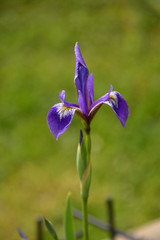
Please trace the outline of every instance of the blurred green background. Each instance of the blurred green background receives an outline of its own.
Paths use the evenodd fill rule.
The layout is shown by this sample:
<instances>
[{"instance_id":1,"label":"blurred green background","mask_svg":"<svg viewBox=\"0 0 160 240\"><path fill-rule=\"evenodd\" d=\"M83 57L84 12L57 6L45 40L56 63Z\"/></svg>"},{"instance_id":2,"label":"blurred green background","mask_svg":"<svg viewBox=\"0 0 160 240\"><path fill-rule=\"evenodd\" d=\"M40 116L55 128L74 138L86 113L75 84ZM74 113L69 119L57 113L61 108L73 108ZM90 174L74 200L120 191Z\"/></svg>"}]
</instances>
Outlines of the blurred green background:
<instances>
[{"instance_id":1,"label":"blurred green background","mask_svg":"<svg viewBox=\"0 0 160 240\"><path fill-rule=\"evenodd\" d=\"M59 102L59 91L66 89L66 100L77 103L76 90L74 84L74 72L75 66L74 45L77 40L90 73L94 75L95 99L105 94L109 89L110 84L125 97L130 109L130 115L124 130L112 110L107 106L103 106L98 113L92 123L92 154L93 176L89 202L89 212L102 219L106 220L106 213L104 204L106 196L113 196L115 200L116 222L118 227L126 230L137 226L160 216L160 153L159 149L160 141L160 106L159 102L160 90L160 2L149 0L105 0L58 1L50 0L1 0L0 5L0 239L7 239L14 240L19 239L16 228L21 227L30 240L35 239L35 218L41 214L53 221L61 236L63 230L62 226L65 201L68 191L72 191L72 202L74 206L80 208L79 182L76 170L75 157L81 123L76 115L69 129L56 141L49 131L46 122L47 112L55 103ZM106 234L99 231L95 232L91 227L91 240L103 239ZM46 240L50 238L46 232Z\"/></svg>"}]
</instances>

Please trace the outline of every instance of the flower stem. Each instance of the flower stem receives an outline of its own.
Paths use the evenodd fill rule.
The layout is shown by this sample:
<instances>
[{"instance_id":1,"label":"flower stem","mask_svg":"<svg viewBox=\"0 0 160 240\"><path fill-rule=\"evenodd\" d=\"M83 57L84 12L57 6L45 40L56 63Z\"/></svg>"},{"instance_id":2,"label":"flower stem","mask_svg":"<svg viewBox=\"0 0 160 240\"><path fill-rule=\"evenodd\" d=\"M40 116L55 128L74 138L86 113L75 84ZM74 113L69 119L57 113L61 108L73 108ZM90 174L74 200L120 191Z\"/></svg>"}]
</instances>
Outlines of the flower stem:
<instances>
[{"instance_id":1,"label":"flower stem","mask_svg":"<svg viewBox=\"0 0 160 240\"><path fill-rule=\"evenodd\" d=\"M86 132L86 147L87 161L88 181L88 188L87 195L83 196L83 193L82 196L82 204L83 220L83 226L84 236L84 240L88 240L89 239L88 228L88 212L87 207L88 201L89 191L91 180L91 165L90 158L91 148L91 144L90 131L88 132Z\"/></svg>"},{"instance_id":2,"label":"flower stem","mask_svg":"<svg viewBox=\"0 0 160 240\"><path fill-rule=\"evenodd\" d=\"M83 219L83 226L84 236L84 240L88 240L88 215L87 206L88 198L82 198L82 205Z\"/></svg>"}]
</instances>

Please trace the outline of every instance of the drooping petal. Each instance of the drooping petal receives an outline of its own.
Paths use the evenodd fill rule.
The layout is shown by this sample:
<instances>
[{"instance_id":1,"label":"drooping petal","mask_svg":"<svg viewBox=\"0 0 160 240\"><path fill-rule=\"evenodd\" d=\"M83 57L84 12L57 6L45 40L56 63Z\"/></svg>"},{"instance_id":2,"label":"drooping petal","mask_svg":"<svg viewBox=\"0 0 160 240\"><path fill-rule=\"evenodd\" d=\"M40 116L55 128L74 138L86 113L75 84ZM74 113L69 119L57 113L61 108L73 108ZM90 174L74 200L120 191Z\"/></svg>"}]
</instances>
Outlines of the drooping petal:
<instances>
[{"instance_id":1,"label":"drooping petal","mask_svg":"<svg viewBox=\"0 0 160 240\"><path fill-rule=\"evenodd\" d=\"M113 110L120 121L123 127L125 127L125 124L127 119L129 115L129 109L127 104L125 100L121 95L119 92L114 91L110 93L110 97L105 103L109 105Z\"/></svg>"},{"instance_id":2,"label":"drooping petal","mask_svg":"<svg viewBox=\"0 0 160 240\"><path fill-rule=\"evenodd\" d=\"M78 100L80 108L81 108L82 101L84 106L85 103L87 105L86 93L87 85L87 81L89 73L85 63L83 59L77 42L75 46L76 65L75 70L75 75L74 79L76 86L77 90L77 94L79 92L81 92L80 98L82 95L81 101L78 96ZM85 112L83 113L87 114L87 112ZM79 97L79 94L78 95Z\"/></svg>"},{"instance_id":3,"label":"drooping petal","mask_svg":"<svg viewBox=\"0 0 160 240\"><path fill-rule=\"evenodd\" d=\"M87 94L86 92L87 96L87 100L88 108L90 108L90 107L94 101L94 93L93 78L93 74L89 75L87 83Z\"/></svg>"},{"instance_id":4,"label":"drooping petal","mask_svg":"<svg viewBox=\"0 0 160 240\"><path fill-rule=\"evenodd\" d=\"M47 122L50 130L53 136L58 140L59 135L65 132L68 127L72 121L74 114L76 110L75 108L70 108L65 106L64 103L59 103L55 105L49 110L47 117Z\"/></svg>"},{"instance_id":5,"label":"drooping petal","mask_svg":"<svg viewBox=\"0 0 160 240\"><path fill-rule=\"evenodd\" d=\"M89 115L94 111L95 111L97 107L98 109L100 105L101 106L104 102L108 100L110 96L110 92L111 93L113 88L111 84L110 87L110 89L107 94L106 94L94 102L91 106L89 110Z\"/></svg>"},{"instance_id":6,"label":"drooping petal","mask_svg":"<svg viewBox=\"0 0 160 240\"><path fill-rule=\"evenodd\" d=\"M62 103L64 103L65 106L71 108L78 108L80 107L76 104L68 102L65 100L65 90L62 90L59 95L59 98Z\"/></svg>"}]
</instances>

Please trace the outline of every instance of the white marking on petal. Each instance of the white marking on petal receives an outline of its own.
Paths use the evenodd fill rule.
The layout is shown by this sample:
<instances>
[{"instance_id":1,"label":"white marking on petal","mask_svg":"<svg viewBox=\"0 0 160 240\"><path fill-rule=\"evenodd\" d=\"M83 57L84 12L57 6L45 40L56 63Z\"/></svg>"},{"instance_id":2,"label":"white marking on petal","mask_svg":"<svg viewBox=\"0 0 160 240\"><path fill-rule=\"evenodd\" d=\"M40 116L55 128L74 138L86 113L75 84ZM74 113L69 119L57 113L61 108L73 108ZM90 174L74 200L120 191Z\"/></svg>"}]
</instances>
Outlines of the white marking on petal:
<instances>
[{"instance_id":1,"label":"white marking on petal","mask_svg":"<svg viewBox=\"0 0 160 240\"><path fill-rule=\"evenodd\" d=\"M118 110L118 98L115 91L114 91L110 93L110 96L108 102L107 101L108 105L109 105L113 107L114 105Z\"/></svg>"},{"instance_id":2,"label":"white marking on petal","mask_svg":"<svg viewBox=\"0 0 160 240\"><path fill-rule=\"evenodd\" d=\"M61 120L66 117L69 116L73 115L73 114L75 110L75 109L70 108L65 106L63 103L59 103L59 106L57 106L57 112L60 118L60 120Z\"/></svg>"}]
</instances>

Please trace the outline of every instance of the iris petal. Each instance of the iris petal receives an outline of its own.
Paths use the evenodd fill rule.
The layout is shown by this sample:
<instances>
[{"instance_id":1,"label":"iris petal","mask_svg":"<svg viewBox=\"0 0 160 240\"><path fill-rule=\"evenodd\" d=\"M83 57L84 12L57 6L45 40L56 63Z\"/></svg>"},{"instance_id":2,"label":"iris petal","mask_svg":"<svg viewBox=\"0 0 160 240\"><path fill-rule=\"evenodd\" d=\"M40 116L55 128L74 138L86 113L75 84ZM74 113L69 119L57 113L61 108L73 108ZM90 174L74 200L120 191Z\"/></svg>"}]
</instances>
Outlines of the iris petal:
<instances>
[{"instance_id":1,"label":"iris petal","mask_svg":"<svg viewBox=\"0 0 160 240\"><path fill-rule=\"evenodd\" d=\"M88 108L91 106L94 100L94 93L93 78L93 74L92 74L88 77L87 88L87 98Z\"/></svg>"},{"instance_id":2,"label":"iris petal","mask_svg":"<svg viewBox=\"0 0 160 240\"><path fill-rule=\"evenodd\" d=\"M96 108L99 108L100 104L101 105L109 99L110 95L110 93L111 93L113 88L111 84L110 86L110 89L107 94L106 94L94 102L91 106L89 110L89 115L94 111L95 111Z\"/></svg>"},{"instance_id":3,"label":"iris petal","mask_svg":"<svg viewBox=\"0 0 160 240\"><path fill-rule=\"evenodd\" d=\"M72 121L74 114L76 110L77 109L67 107L63 104L65 103L57 103L59 104L55 104L49 111L47 117L47 122L50 130L53 136L58 140L59 135L65 132L66 130L69 126Z\"/></svg>"},{"instance_id":4,"label":"iris petal","mask_svg":"<svg viewBox=\"0 0 160 240\"><path fill-rule=\"evenodd\" d=\"M120 121L123 127L125 127L125 124L127 119L129 115L129 109L127 104L125 100L121 95L119 92L114 91L112 92L111 92L109 100L108 99L105 103L109 105L113 110Z\"/></svg>"},{"instance_id":5,"label":"iris petal","mask_svg":"<svg viewBox=\"0 0 160 240\"><path fill-rule=\"evenodd\" d=\"M75 48L76 64L75 71L75 75L74 80L76 85L78 96L78 101L81 108L81 106L83 100L83 105L86 105L87 107L86 91L87 93L87 81L89 73L85 63L83 59L79 48L78 43L76 43ZM81 92L81 94L78 93Z\"/></svg>"},{"instance_id":6,"label":"iris petal","mask_svg":"<svg viewBox=\"0 0 160 240\"><path fill-rule=\"evenodd\" d=\"M76 42L74 50L75 52L76 60L76 64L80 64L84 67L87 68L82 56L79 48L78 42ZM77 74L78 76L78 71L77 73L78 69L76 67L75 72L75 78Z\"/></svg>"},{"instance_id":7,"label":"iris petal","mask_svg":"<svg viewBox=\"0 0 160 240\"><path fill-rule=\"evenodd\" d=\"M84 98L81 92L82 91L78 91L78 100L80 108L82 112L83 113L87 116L88 115L88 111L86 101L85 103Z\"/></svg>"},{"instance_id":8,"label":"iris petal","mask_svg":"<svg viewBox=\"0 0 160 240\"><path fill-rule=\"evenodd\" d=\"M88 70L86 65L82 57L79 47L78 42L77 42L75 46L76 65L75 70L75 77L74 77L77 90L77 93L79 89L83 94L84 92L86 87L88 76Z\"/></svg>"}]
</instances>

